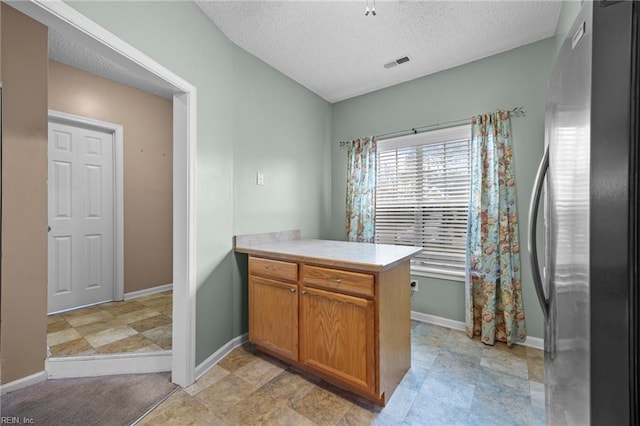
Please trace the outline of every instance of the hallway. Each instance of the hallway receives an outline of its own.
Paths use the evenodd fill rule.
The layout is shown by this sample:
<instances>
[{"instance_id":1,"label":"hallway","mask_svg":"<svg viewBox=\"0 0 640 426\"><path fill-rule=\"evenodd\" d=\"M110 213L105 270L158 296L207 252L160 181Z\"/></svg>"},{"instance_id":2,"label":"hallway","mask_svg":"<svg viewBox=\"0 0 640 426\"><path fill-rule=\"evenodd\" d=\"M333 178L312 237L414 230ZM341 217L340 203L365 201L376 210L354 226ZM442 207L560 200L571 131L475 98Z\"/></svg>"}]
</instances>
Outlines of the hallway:
<instances>
[{"instance_id":1,"label":"hallway","mask_svg":"<svg viewBox=\"0 0 640 426\"><path fill-rule=\"evenodd\" d=\"M109 353L154 352L172 349L172 291L167 291L120 302L111 302L48 316L47 335L47 344L53 357L76 356Z\"/></svg>"}]
</instances>

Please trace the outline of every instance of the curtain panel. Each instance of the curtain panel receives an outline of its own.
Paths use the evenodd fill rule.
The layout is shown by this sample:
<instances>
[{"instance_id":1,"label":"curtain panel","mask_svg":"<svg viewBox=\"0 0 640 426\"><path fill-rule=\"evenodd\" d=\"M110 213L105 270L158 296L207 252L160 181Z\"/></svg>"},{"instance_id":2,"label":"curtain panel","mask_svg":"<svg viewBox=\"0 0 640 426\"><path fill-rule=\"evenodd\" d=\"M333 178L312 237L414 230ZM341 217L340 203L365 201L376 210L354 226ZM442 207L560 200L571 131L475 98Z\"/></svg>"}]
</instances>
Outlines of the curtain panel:
<instances>
[{"instance_id":1,"label":"curtain panel","mask_svg":"<svg viewBox=\"0 0 640 426\"><path fill-rule=\"evenodd\" d=\"M348 240L358 242L374 242L375 228L375 208L376 178L377 144L375 138L364 137L347 143L347 179L346 202L346 229Z\"/></svg>"},{"instance_id":2,"label":"curtain panel","mask_svg":"<svg viewBox=\"0 0 640 426\"><path fill-rule=\"evenodd\" d=\"M509 112L499 110L494 113L483 114L472 118L471 163L471 181L466 254L466 268L465 309L466 331L469 337L480 336L483 343L493 345L496 340L506 342L508 346L526 338L526 330L521 287L520 251L518 236L518 222L516 206L516 191Z\"/></svg>"}]
</instances>

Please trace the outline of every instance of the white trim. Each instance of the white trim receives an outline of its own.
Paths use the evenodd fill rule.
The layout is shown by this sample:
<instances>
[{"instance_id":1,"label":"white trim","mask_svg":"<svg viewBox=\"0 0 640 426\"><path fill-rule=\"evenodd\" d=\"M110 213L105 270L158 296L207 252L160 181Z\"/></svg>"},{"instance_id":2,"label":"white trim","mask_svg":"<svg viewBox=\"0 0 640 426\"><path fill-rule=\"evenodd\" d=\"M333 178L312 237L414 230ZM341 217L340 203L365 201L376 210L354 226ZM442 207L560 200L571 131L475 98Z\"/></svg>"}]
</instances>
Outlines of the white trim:
<instances>
[{"instance_id":1,"label":"white trim","mask_svg":"<svg viewBox=\"0 0 640 426\"><path fill-rule=\"evenodd\" d=\"M223 358L227 355L234 349L248 341L248 335L249 334L245 333L231 340L210 356L196 367L195 376L197 381L213 367Z\"/></svg>"},{"instance_id":2,"label":"white trim","mask_svg":"<svg viewBox=\"0 0 640 426\"><path fill-rule=\"evenodd\" d=\"M518 343L519 344L544 351L544 339L537 337L528 336L524 342Z\"/></svg>"},{"instance_id":3,"label":"white trim","mask_svg":"<svg viewBox=\"0 0 640 426\"><path fill-rule=\"evenodd\" d=\"M414 311L411 311L411 319L417 321L436 325L455 330L465 331L465 323L460 321L453 320L446 318Z\"/></svg>"},{"instance_id":4,"label":"white trim","mask_svg":"<svg viewBox=\"0 0 640 426\"><path fill-rule=\"evenodd\" d=\"M130 292L124 294L124 300L129 300L145 296L163 292L168 291L173 289L173 283L162 285L146 289Z\"/></svg>"},{"instance_id":5,"label":"white trim","mask_svg":"<svg viewBox=\"0 0 640 426\"><path fill-rule=\"evenodd\" d=\"M107 122L86 117L53 110L48 110L48 121L60 124L100 131L111 134L113 138L113 159L114 187L113 209L114 213L114 279L113 300L123 300L124 290L124 194L123 179L124 171L123 126L118 124Z\"/></svg>"},{"instance_id":6,"label":"white trim","mask_svg":"<svg viewBox=\"0 0 640 426\"><path fill-rule=\"evenodd\" d=\"M125 374L138 374L164 372L171 371L171 351L161 351L163 352L145 353L117 354L105 354L86 356L49 358L45 363L46 372L48 373L48 378L53 379L85 377Z\"/></svg>"},{"instance_id":7,"label":"white trim","mask_svg":"<svg viewBox=\"0 0 640 426\"><path fill-rule=\"evenodd\" d=\"M172 381L184 387L193 383L195 368L195 307L196 285L196 220L195 203L197 127L197 117L196 88L186 81L60 0L31 0L27 1L8 1L11 6L51 28L75 39L133 72L146 74L148 78L172 87L174 91L173 104L173 127L174 131L173 148L173 265L174 277Z\"/></svg>"},{"instance_id":8,"label":"white trim","mask_svg":"<svg viewBox=\"0 0 640 426\"><path fill-rule=\"evenodd\" d=\"M421 313L415 311L411 311L411 319L417 321L436 325L451 329L462 331L466 331L466 326L464 322L449 319L433 315ZM541 338L528 336L524 342L515 342L520 345L531 347L537 349L544 350L544 340Z\"/></svg>"},{"instance_id":9,"label":"white trim","mask_svg":"<svg viewBox=\"0 0 640 426\"><path fill-rule=\"evenodd\" d=\"M0 385L0 395L4 395L11 392L33 385L47 380L47 371L41 371L41 372L30 375L2 385Z\"/></svg>"}]
</instances>

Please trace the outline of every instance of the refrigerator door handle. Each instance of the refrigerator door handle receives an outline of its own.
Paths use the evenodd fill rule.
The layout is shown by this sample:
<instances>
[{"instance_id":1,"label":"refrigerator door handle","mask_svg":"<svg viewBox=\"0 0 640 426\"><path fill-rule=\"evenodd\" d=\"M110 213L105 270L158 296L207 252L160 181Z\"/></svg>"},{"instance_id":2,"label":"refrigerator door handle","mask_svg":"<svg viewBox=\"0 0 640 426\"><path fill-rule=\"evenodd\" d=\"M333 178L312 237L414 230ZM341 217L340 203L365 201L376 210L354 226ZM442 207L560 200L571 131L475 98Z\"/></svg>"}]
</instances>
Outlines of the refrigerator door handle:
<instances>
[{"instance_id":1,"label":"refrigerator door handle","mask_svg":"<svg viewBox=\"0 0 640 426\"><path fill-rule=\"evenodd\" d=\"M542 192L545 178L549 165L549 147L547 146L537 172L534 184L533 193L530 204L529 212L528 241L528 249L534 284L539 303L543 312L545 322L549 324L549 301L544 292L544 288L539 266L538 259L536 236L538 208Z\"/></svg>"}]
</instances>

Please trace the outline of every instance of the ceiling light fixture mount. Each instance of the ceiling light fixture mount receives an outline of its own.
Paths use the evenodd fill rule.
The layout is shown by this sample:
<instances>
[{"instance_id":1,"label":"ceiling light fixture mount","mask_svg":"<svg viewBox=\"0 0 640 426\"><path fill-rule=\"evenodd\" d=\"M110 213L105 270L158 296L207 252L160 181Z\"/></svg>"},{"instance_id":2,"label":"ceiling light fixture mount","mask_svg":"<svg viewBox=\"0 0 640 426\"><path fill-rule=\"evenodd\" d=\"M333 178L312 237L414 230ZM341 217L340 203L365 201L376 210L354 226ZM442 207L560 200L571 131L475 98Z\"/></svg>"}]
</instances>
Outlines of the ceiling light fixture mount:
<instances>
[{"instance_id":1,"label":"ceiling light fixture mount","mask_svg":"<svg viewBox=\"0 0 640 426\"><path fill-rule=\"evenodd\" d=\"M369 0L367 0L366 4L365 15L366 16L367 16L371 13L372 16L376 16L377 14L375 6L375 0L372 0L372 6L370 10L369 5Z\"/></svg>"}]
</instances>

